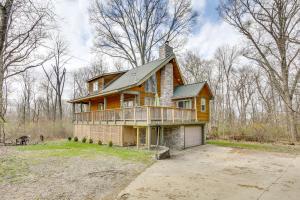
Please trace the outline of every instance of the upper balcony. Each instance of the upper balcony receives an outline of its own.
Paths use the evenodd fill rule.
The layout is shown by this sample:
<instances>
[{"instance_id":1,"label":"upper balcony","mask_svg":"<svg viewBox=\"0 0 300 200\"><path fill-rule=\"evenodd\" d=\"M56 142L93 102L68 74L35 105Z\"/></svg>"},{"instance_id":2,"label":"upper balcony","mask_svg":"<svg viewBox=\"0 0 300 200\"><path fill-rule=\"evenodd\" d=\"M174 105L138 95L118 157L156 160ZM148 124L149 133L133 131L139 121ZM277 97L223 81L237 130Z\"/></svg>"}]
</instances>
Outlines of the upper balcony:
<instances>
[{"instance_id":1,"label":"upper balcony","mask_svg":"<svg viewBox=\"0 0 300 200\"><path fill-rule=\"evenodd\" d=\"M114 109L99 111L83 112L75 113L74 118L74 124L94 124L127 125L145 126L162 125L172 125L187 124L191 124L202 123L197 121L196 112L194 109L185 109L169 107L145 106L141 106L138 107Z\"/></svg>"}]
</instances>

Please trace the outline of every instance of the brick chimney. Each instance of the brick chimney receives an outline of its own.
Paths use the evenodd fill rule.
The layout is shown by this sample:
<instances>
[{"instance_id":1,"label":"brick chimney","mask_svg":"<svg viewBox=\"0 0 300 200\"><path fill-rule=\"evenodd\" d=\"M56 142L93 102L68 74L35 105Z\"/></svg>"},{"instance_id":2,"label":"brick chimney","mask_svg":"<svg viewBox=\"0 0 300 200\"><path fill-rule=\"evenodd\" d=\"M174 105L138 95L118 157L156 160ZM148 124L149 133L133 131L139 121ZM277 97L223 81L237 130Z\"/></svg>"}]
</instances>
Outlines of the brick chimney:
<instances>
[{"instance_id":1,"label":"brick chimney","mask_svg":"<svg viewBox=\"0 0 300 200\"><path fill-rule=\"evenodd\" d=\"M166 41L163 45L159 47L159 58L161 59L166 58L171 55L173 54L173 48L169 46L169 41Z\"/></svg>"}]
</instances>

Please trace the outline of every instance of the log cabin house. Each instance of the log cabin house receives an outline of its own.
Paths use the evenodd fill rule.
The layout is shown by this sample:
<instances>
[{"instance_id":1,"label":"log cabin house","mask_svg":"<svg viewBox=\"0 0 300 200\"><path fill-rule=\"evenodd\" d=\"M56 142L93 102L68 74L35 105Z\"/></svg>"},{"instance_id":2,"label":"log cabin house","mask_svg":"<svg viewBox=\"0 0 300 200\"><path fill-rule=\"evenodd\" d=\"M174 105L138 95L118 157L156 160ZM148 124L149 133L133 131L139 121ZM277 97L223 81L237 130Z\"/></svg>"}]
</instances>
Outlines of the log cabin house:
<instances>
[{"instance_id":1,"label":"log cabin house","mask_svg":"<svg viewBox=\"0 0 300 200\"><path fill-rule=\"evenodd\" d=\"M129 146L136 145L138 148L142 146L149 148L153 145L161 145L179 149L204 144L208 122L210 118L210 101L213 97L212 93L207 82L203 82L186 85L172 49L167 43L159 48L159 59L155 60L131 70L119 72L105 73L87 80L89 92L87 96L68 101L73 104L74 118L74 135L80 139L84 137L91 138L95 141L101 140L104 144L112 141L114 145L125 146Z\"/></svg>"}]
</instances>

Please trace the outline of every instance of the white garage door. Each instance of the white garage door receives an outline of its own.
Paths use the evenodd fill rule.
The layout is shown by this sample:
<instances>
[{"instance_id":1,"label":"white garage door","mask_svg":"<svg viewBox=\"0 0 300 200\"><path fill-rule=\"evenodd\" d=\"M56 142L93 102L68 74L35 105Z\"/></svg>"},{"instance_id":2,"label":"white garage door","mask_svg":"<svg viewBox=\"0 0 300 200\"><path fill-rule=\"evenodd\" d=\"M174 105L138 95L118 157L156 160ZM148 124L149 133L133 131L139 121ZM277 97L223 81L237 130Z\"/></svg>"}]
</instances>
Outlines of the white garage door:
<instances>
[{"instance_id":1,"label":"white garage door","mask_svg":"<svg viewBox=\"0 0 300 200\"><path fill-rule=\"evenodd\" d=\"M202 143L202 130L201 126L186 126L185 129L185 148L194 146L201 145Z\"/></svg>"}]
</instances>

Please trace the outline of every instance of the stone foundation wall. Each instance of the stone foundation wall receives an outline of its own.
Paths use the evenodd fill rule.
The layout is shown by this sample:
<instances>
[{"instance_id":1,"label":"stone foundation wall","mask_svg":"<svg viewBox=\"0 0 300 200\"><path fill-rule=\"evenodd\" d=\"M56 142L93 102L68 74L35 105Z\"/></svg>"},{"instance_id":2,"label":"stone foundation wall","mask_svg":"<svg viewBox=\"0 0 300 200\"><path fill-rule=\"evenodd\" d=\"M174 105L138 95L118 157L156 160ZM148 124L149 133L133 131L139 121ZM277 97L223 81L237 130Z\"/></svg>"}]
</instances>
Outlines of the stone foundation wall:
<instances>
[{"instance_id":1,"label":"stone foundation wall","mask_svg":"<svg viewBox=\"0 0 300 200\"><path fill-rule=\"evenodd\" d=\"M164 139L163 139L166 146L172 149L177 149L179 150L184 149L184 133L183 126L178 126L176 127L164 128Z\"/></svg>"}]
</instances>

